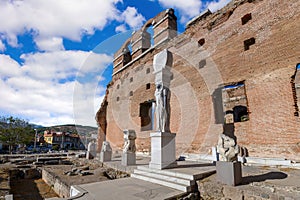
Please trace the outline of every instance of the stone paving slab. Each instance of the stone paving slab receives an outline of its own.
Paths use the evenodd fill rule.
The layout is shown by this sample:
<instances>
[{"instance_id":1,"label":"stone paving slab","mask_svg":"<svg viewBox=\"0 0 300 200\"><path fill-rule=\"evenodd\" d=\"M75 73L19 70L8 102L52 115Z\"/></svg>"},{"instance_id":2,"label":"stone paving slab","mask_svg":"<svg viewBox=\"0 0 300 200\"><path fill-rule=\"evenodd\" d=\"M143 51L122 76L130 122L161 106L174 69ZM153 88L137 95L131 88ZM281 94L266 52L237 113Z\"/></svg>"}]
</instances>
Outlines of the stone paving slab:
<instances>
[{"instance_id":1,"label":"stone paving slab","mask_svg":"<svg viewBox=\"0 0 300 200\"><path fill-rule=\"evenodd\" d=\"M112 159L112 161L105 162L104 165L108 167L115 168L113 169L117 170L129 173L129 174L133 173L134 169L138 168L136 167L139 166L148 166L148 162L149 163L151 158L148 156L141 156L137 155L136 160L136 165L123 166L121 163L121 155L114 155Z\"/></svg>"},{"instance_id":2,"label":"stone paving slab","mask_svg":"<svg viewBox=\"0 0 300 200\"><path fill-rule=\"evenodd\" d=\"M160 174L164 174L172 176L177 176L182 178L198 180L201 179L206 176L216 172L216 167L211 163L187 162L189 161L181 161L177 163L177 167L162 170L154 169L149 168L149 166L141 166L136 168L138 169L145 170L150 172L152 171Z\"/></svg>"},{"instance_id":3,"label":"stone paving slab","mask_svg":"<svg viewBox=\"0 0 300 200\"><path fill-rule=\"evenodd\" d=\"M83 194L75 199L82 200L90 200L95 199L104 200L123 200L121 199L128 200L126 199L135 200L140 200L144 199L153 200L173 199L174 198L185 194L185 192L181 191L165 186L134 178L130 177L131 178L125 178L93 183L78 185L73 186ZM167 169L166 171L191 175L198 175L202 173L206 173L209 171L211 172L215 170L215 166L210 163L203 163L187 161L178 161L178 168ZM117 156L113 158L113 160L109 162L105 162L104 165L112 167L130 173L139 166L145 167L147 168L151 157L137 157L137 165L129 166L122 166L120 161L121 158ZM61 198L54 198L57 200Z\"/></svg>"},{"instance_id":4,"label":"stone paving slab","mask_svg":"<svg viewBox=\"0 0 300 200\"><path fill-rule=\"evenodd\" d=\"M166 199L184 194L183 192L167 187L137 179L133 178L124 178L120 179L95 183L81 185L75 187L79 187L83 190L87 191L89 193L86 195L84 195L80 198L76 198L79 200L90 200L94 199L105 200L140 200L144 199L151 200L161 200Z\"/></svg>"}]
</instances>

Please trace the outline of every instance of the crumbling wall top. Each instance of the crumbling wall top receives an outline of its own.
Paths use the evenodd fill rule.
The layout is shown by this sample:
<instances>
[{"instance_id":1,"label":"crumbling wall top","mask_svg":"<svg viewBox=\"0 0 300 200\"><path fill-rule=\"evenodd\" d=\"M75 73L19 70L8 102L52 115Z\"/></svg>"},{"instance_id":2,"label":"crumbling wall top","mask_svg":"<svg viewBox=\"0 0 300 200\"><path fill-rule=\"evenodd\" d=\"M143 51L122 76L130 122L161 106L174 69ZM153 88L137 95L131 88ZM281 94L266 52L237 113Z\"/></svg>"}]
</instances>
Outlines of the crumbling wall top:
<instances>
[{"instance_id":1,"label":"crumbling wall top","mask_svg":"<svg viewBox=\"0 0 300 200\"><path fill-rule=\"evenodd\" d=\"M118 73L119 71L124 69L128 65L138 59L144 54L152 47L162 43L177 36L177 18L174 13L174 10L171 8L160 13L153 18L149 19L143 26L142 28L138 30L133 32L131 37L125 41L121 48L114 54L114 74ZM151 26L153 30L153 36L147 31ZM150 42L153 41L153 44Z\"/></svg>"}]
</instances>

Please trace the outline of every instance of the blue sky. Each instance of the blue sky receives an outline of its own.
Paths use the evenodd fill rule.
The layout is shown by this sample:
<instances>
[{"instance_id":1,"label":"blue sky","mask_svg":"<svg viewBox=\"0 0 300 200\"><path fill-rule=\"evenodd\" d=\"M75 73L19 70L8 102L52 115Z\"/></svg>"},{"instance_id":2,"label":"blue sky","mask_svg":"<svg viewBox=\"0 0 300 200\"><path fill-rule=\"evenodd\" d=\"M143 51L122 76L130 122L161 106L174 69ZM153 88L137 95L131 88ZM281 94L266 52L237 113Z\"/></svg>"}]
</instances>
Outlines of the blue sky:
<instances>
[{"instance_id":1,"label":"blue sky","mask_svg":"<svg viewBox=\"0 0 300 200\"><path fill-rule=\"evenodd\" d=\"M52 125L71 123L96 126L94 116L100 105L105 91L106 84L110 81L112 69L111 65L113 53L132 32L142 26L146 21L167 8L174 8L178 21L178 31L183 33L186 22L199 14L208 7L213 11L220 9L230 1L228 0L202 1L198 0L84 0L61 0L57 1L49 0L40 1L36 0L0 0L0 95L1 99L0 110L0 115L11 115L25 119L33 123L47 126Z\"/></svg>"}]
</instances>

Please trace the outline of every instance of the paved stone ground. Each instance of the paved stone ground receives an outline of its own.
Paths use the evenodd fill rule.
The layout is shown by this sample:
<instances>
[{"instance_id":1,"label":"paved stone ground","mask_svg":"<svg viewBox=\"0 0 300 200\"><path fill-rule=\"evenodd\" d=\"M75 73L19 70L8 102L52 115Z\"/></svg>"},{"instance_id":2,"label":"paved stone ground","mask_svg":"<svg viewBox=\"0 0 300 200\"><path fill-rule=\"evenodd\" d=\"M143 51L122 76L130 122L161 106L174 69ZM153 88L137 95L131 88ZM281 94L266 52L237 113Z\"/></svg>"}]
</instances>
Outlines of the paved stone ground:
<instances>
[{"instance_id":1,"label":"paved stone ground","mask_svg":"<svg viewBox=\"0 0 300 200\"><path fill-rule=\"evenodd\" d=\"M113 161L106 162L105 161L104 166L110 167L115 169L116 170L117 170L129 173L133 173L134 169L138 168L136 167L139 166L143 166L148 165L151 159L150 156L142 155L137 155L136 160L136 165L127 166L123 166L121 165L121 161L122 159L121 154L114 154L112 160Z\"/></svg>"},{"instance_id":2,"label":"paved stone ground","mask_svg":"<svg viewBox=\"0 0 300 200\"><path fill-rule=\"evenodd\" d=\"M199 191L202 199L215 200L263 200L267 199L278 200L300 200L300 170L298 169L255 166L243 166L243 181L241 185L234 187L225 185L217 182L216 178L216 174L197 182ZM180 199L178 196L182 195L182 192L163 186L132 178L125 178L116 180L80 185L80 186L89 192L79 199L85 200L94 199L150 199L152 200L165 199L176 196L172 199ZM120 170L130 172L139 165L147 165L150 159L149 157L143 157L139 156L137 159L137 165L124 167L120 165L121 158L119 156L115 156L111 162L106 162L105 165ZM187 198L182 198L186 200Z\"/></svg>"},{"instance_id":3,"label":"paved stone ground","mask_svg":"<svg viewBox=\"0 0 300 200\"><path fill-rule=\"evenodd\" d=\"M140 199L149 200L159 200L168 199L174 197L179 196L183 194L183 192L167 187L133 178L125 178L121 179L114 180L88 184L78 186L84 188L84 190L88 191L88 195L83 197L78 199L82 200L102 199L109 200L142 200Z\"/></svg>"},{"instance_id":4,"label":"paved stone ground","mask_svg":"<svg viewBox=\"0 0 300 200\"><path fill-rule=\"evenodd\" d=\"M216 179L216 174L197 182L199 191L202 199L206 199L210 200L214 199L219 200L263 200L267 199L278 200L300 200L300 170L298 169L255 166L243 166L243 181L241 185L234 187L218 183ZM153 199L168 199L173 196L177 196L175 199L181 199L177 195L181 196L182 192L163 186L132 178L125 178L115 180L79 185L83 189L88 191L88 193L77 199L87 200L92 199ZM113 168L130 173L139 165L146 165L150 162L150 157L137 156L137 165L125 167L121 165L121 156L115 155L113 160L104 164L104 166Z\"/></svg>"},{"instance_id":5,"label":"paved stone ground","mask_svg":"<svg viewBox=\"0 0 300 200\"><path fill-rule=\"evenodd\" d=\"M217 182L215 174L201 181L198 181L198 186L200 193L201 197L206 200L216 199L247 200L263 200L267 199L278 200L296 200L300 199L300 169L280 168L270 167L248 166L243 166L243 181L241 185L234 187L221 184Z\"/></svg>"}]
</instances>

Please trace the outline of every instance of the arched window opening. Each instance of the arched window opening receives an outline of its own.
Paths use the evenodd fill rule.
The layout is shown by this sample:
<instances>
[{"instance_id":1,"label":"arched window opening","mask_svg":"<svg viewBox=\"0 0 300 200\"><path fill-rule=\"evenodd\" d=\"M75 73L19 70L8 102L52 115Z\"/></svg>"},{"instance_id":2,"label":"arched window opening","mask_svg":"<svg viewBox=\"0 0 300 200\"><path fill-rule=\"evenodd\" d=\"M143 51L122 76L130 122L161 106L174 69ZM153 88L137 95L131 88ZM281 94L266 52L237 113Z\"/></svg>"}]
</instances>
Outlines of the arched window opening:
<instances>
[{"instance_id":1,"label":"arched window opening","mask_svg":"<svg viewBox=\"0 0 300 200\"><path fill-rule=\"evenodd\" d=\"M123 59L123 66L130 62L132 59L131 52L132 54L132 48L130 42L128 41L124 46L123 51L122 49Z\"/></svg>"},{"instance_id":2,"label":"arched window opening","mask_svg":"<svg viewBox=\"0 0 300 200\"><path fill-rule=\"evenodd\" d=\"M150 47L153 46L154 46L154 40L153 35L154 37L154 32L152 24L150 25L146 28L146 31L148 34L149 39L150 43Z\"/></svg>"}]
</instances>

